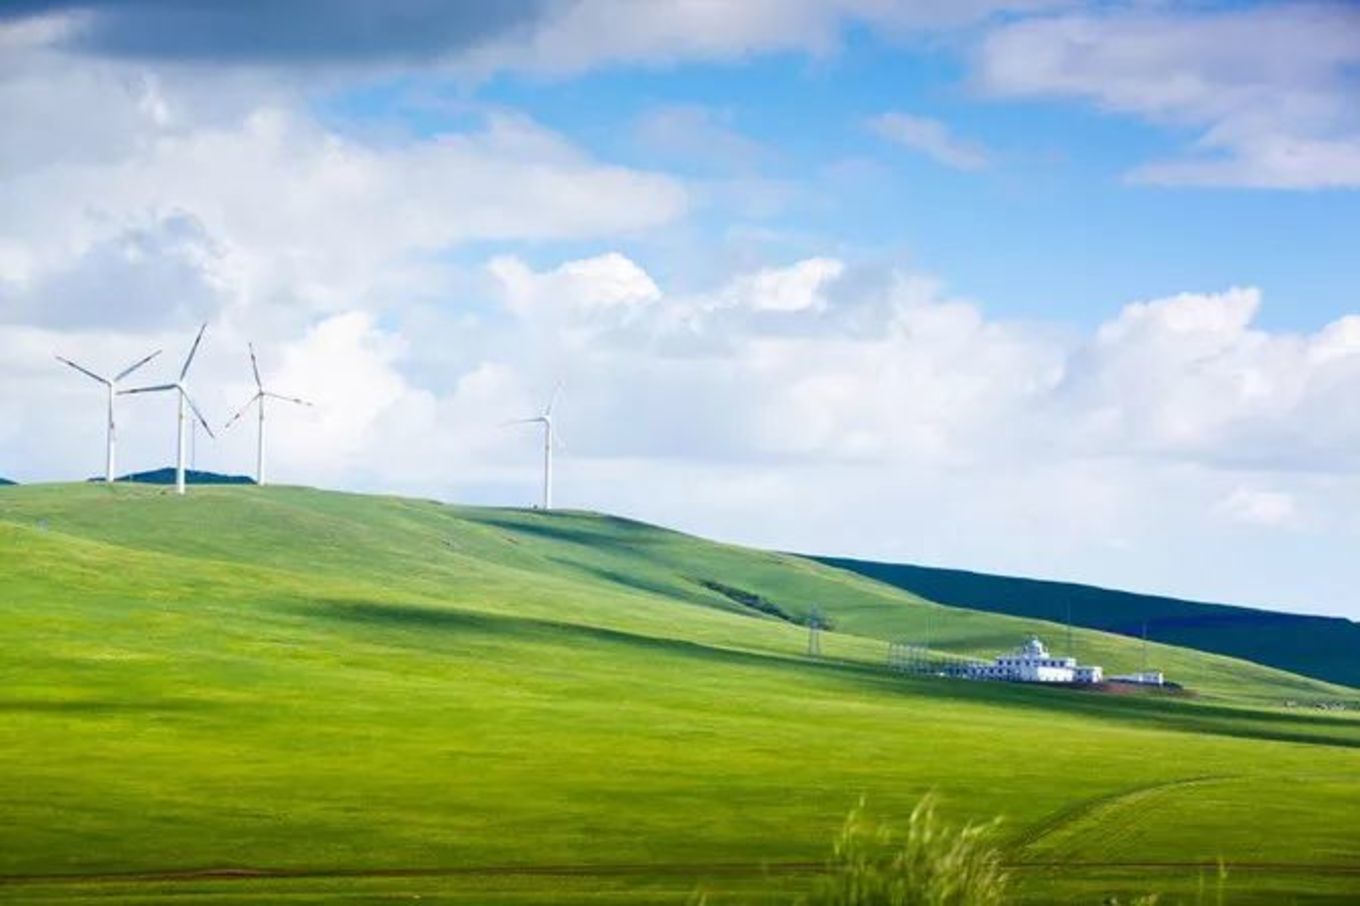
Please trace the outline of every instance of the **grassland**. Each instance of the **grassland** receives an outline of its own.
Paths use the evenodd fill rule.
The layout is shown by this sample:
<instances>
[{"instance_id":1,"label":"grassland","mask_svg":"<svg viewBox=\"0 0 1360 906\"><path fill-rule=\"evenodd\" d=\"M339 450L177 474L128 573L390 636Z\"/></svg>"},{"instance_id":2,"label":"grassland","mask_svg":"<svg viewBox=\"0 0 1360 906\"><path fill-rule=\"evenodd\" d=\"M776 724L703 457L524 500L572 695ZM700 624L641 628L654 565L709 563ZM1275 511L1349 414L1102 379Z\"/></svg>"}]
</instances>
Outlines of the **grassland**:
<instances>
[{"instance_id":1,"label":"grassland","mask_svg":"<svg viewBox=\"0 0 1360 906\"><path fill-rule=\"evenodd\" d=\"M1191 894L1218 858L1230 863L1232 903L1351 902L1360 896L1360 719L1280 706L1284 700L1356 700L1356 692L1241 661L1155 645L1157 664L1200 692L1196 699L1133 698L900 676L884 669L885 639L924 637L955 653L989 653L1044 625L1032 620L939 607L890 587L798 558L719 545L640 524L593 515L458 508L431 502L280 488L198 488L185 500L149 487L7 487L0 500L0 899L37 902L385 902L395 897L464 903L681 903L698 887L715 903L762 903L803 886L848 808L864 794L877 814L902 816L929 790L953 820L1003 817L1006 848L1028 902L1098 902L1104 895L1153 890ZM1080 630L1077 654L1117 670L1137 666L1137 642ZM808 659L800 620L816 604L836 622L821 659ZM713 588L715 584L772 602L788 619L768 616ZM261 873L255 877L191 876L226 869Z\"/></svg>"}]
</instances>

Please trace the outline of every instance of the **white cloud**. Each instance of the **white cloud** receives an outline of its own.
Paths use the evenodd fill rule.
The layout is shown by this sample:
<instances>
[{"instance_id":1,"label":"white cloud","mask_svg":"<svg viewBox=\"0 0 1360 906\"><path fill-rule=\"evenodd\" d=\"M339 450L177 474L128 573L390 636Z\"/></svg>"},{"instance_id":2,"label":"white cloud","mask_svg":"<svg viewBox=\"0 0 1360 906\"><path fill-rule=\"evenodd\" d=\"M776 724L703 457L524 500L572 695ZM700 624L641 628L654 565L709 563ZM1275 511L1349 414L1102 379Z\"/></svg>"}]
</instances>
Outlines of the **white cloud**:
<instances>
[{"instance_id":1,"label":"white cloud","mask_svg":"<svg viewBox=\"0 0 1360 906\"><path fill-rule=\"evenodd\" d=\"M825 309L827 302L824 291L828 284L840 277L844 270L843 262L830 258L818 257L804 260L784 268L765 268L751 274L739 276L717 294L723 304L747 307L756 311L792 312Z\"/></svg>"},{"instance_id":2,"label":"white cloud","mask_svg":"<svg viewBox=\"0 0 1360 906\"><path fill-rule=\"evenodd\" d=\"M1187 156L1143 164L1129 178L1142 182L1287 188L1360 187L1360 112L1354 104L1360 60L1360 14L1345 4L1281 4L1208 12L1120 9L1101 15L1076 15L1025 19L996 28L985 39L977 53L977 80L992 95L1012 98L1062 96L1083 98L1106 110L1140 116L1173 129L1194 131L1197 135Z\"/></svg>"},{"instance_id":3,"label":"white cloud","mask_svg":"<svg viewBox=\"0 0 1360 906\"><path fill-rule=\"evenodd\" d=\"M0 187L0 201L11 213L0 241L28 264L18 271L32 280L140 221L145 211L192 216L219 250L222 277L233 284L239 299L262 300L286 295L320 310L343 308L378 289L383 273L466 240L586 237L655 226L683 213L684 189L667 178L592 162L556 136L524 120L497 116L481 132L442 136L393 148L368 146L325 131L292 112L268 109L255 112L237 129L208 129L180 137L159 138L144 151L114 165L56 165Z\"/></svg>"},{"instance_id":4,"label":"white cloud","mask_svg":"<svg viewBox=\"0 0 1360 906\"><path fill-rule=\"evenodd\" d=\"M1298 515L1295 498L1288 493L1248 488L1237 488L1220 502L1219 508L1229 519L1248 525L1264 527L1280 527L1292 524Z\"/></svg>"},{"instance_id":5,"label":"white cloud","mask_svg":"<svg viewBox=\"0 0 1360 906\"><path fill-rule=\"evenodd\" d=\"M981 169L989 165L989 155L980 145L961 139L954 135L946 124L938 120L899 112L889 112L874 118L870 124L871 128L882 137L924 154L939 163L952 168L969 171Z\"/></svg>"},{"instance_id":6,"label":"white cloud","mask_svg":"<svg viewBox=\"0 0 1360 906\"><path fill-rule=\"evenodd\" d=\"M502 285L507 306L522 317L530 317L543 308L556 309L565 314L586 314L614 309L627 309L645 305L658 299L661 292L649 275L628 258L615 251L592 258L570 261L547 273L536 273L520 260L511 256L501 256L487 263L488 270Z\"/></svg>"},{"instance_id":7,"label":"white cloud","mask_svg":"<svg viewBox=\"0 0 1360 906\"><path fill-rule=\"evenodd\" d=\"M191 317L229 309L256 312L283 304L310 313L343 311L358 305L381 305L389 293L435 293L430 265L451 248L470 241L579 239L647 230L684 216L690 194L683 184L664 174L635 170L595 159L561 136L517 114L492 110L473 128L424 136L359 137L324 125L290 91L252 76L174 70L168 75L126 63L74 62L42 48L22 53L0 72L0 119L20 124L0 161L0 318L78 325L84 298L90 324L117 321L103 309L112 303L153 318L156 306Z\"/></svg>"}]
</instances>

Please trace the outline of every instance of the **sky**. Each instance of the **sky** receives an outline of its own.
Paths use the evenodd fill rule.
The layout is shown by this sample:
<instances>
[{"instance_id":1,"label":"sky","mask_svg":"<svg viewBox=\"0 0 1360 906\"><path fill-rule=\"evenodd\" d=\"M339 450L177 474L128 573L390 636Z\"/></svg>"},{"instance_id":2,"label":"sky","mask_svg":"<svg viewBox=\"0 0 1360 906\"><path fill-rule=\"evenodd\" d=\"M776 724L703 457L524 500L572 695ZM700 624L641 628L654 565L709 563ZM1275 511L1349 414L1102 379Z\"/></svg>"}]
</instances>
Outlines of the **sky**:
<instances>
[{"instance_id":1,"label":"sky","mask_svg":"<svg viewBox=\"0 0 1360 906\"><path fill-rule=\"evenodd\" d=\"M782 549L1026 575L1360 619L1360 53L1360 10L1354 4L1027 0L510 0L505 3L331 0L189 4L163 0L14 0L0 11L0 475L25 482L75 480L103 472L103 388L54 359L56 354L109 374L160 348L164 353L129 380L172 380L201 322L209 324L189 385L218 437L195 440L196 467L243 474L253 470L254 420L222 426L253 393L246 343L255 344L268 388L316 403L269 410L271 480L479 504L528 505L537 500L540 439L532 426L504 424L539 412L559 382L556 504L622 514L725 540ZM174 400L166 394L119 399L120 472L166 466L174 459Z\"/></svg>"}]
</instances>

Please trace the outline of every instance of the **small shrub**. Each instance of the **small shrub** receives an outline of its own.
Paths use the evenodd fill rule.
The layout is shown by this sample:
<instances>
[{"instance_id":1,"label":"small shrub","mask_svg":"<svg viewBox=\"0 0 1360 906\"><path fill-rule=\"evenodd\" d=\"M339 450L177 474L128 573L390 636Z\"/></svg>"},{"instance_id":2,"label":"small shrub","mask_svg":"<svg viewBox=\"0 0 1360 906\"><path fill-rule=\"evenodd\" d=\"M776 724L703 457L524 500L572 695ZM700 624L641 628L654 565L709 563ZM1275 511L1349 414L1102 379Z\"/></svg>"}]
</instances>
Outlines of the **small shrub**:
<instances>
[{"instance_id":1,"label":"small shrub","mask_svg":"<svg viewBox=\"0 0 1360 906\"><path fill-rule=\"evenodd\" d=\"M914 809L903 833L866 817L863 801L850 813L835 842L827 874L819 879L812 894L801 903L805 906L995 906L1004 902L1008 880L999 851L989 841L996 822L953 828L943 824L936 815L934 796L925 796Z\"/></svg>"}]
</instances>

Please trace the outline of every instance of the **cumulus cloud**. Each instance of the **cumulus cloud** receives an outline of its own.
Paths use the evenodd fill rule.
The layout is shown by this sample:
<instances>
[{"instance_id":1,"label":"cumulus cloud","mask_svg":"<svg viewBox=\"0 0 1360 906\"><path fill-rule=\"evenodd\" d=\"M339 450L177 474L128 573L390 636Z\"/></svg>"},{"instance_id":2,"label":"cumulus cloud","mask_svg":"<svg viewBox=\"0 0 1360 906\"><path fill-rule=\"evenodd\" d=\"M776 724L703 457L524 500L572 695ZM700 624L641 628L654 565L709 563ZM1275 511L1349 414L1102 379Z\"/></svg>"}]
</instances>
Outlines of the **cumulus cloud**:
<instances>
[{"instance_id":1,"label":"cumulus cloud","mask_svg":"<svg viewBox=\"0 0 1360 906\"><path fill-rule=\"evenodd\" d=\"M1281 4L1189 13L1157 9L1116 9L1101 15L1071 15L1025 19L997 27L984 40L976 56L978 84L994 96L1014 98L1077 97L1114 112L1136 115L1175 130L1191 130L1196 136L1187 155L1148 163L1128 174L1136 182L1289 188L1360 187L1360 115L1354 103L1360 59L1360 13L1347 4Z\"/></svg>"},{"instance_id":2,"label":"cumulus cloud","mask_svg":"<svg viewBox=\"0 0 1360 906\"><path fill-rule=\"evenodd\" d=\"M718 294L724 304L748 307L756 311L792 312L825 308L827 303L824 291L827 285L840 277L844 270L844 263L836 259L821 257L806 259L784 268L767 268L736 278Z\"/></svg>"},{"instance_id":3,"label":"cumulus cloud","mask_svg":"<svg viewBox=\"0 0 1360 906\"><path fill-rule=\"evenodd\" d=\"M1231 520L1252 526L1275 527L1288 525L1294 521L1297 515L1296 501L1292 495L1280 492L1248 488L1237 488L1220 502L1219 509Z\"/></svg>"},{"instance_id":4,"label":"cumulus cloud","mask_svg":"<svg viewBox=\"0 0 1360 906\"><path fill-rule=\"evenodd\" d=\"M0 115L19 124L22 149L0 165L0 319L84 326L165 315L188 320L228 308L257 311L276 305L313 313L341 311L395 294L427 295L442 289L431 264L453 246L472 241L579 239L647 230L682 216L689 202L686 186L667 175L618 166L594 158L561 136L520 115L493 111L468 128L425 136L360 137L324 125L287 91L266 87L254 92L227 78L223 106L196 104L213 91L194 73L154 77L132 67L100 62L65 68L84 74L67 78L49 49L21 52L29 64L0 75ZM67 112L60 118L33 113L54 106Z\"/></svg>"},{"instance_id":5,"label":"cumulus cloud","mask_svg":"<svg viewBox=\"0 0 1360 906\"><path fill-rule=\"evenodd\" d=\"M219 251L196 219L184 214L169 213L147 225L131 224L117 234L97 241L66 262L57 265L24 282L6 282L0 272L0 319L33 325L144 328L162 319L181 322L206 320L216 314L223 305L222 289L217 273Z\"/></svg>"},{"instance_id":6,"label":"cumulus cloud","mask_svg":"<svg viewBox=\"0 0 1360 906\"><path fill-rule=\"evenodd\" d=\"M660 291L649 275L628 258L615 251L593 258L570 261L547 273L536 273L522 261L512 256L497 257L487 264L488 271L503 285L505 302L511 310L523 316L532 316L545 308L558 310L566 316L588 316L595 312L639 307L660 298Z\"/></svg>"},{"instance_id":7,"label":"cumulus cloud","mask_svg":"<svg viewBox=\"0 0 1360 906\"><path fill-rule=\"evenodd\" d=\"M605 356L613 367L652 368L667 360L695 360L754 391L743 419L755 428L747 442L782 455L936 458L943 462L1018 455L1017 444L1042 446L1073 456L1141 455L1214 467L1239 465L1284 470L1347 469L1360 436L1360 411L1345 395L1360 383L1360 349L1354 317L1343 318L1310 335L1274 334L1254 326L1262 298L1254 287L1131 302L1079 342L1057 340L1055 332L990 320L975 304L947 297L938 284L901 272L882 284L848 282L844 261L815 257L737 276L705 293L668 294L624 256L613 254L537 272L515 258L493 261L505 304L526 323L549 321L562 341L589 327L589 356ZM1313 423L1322 410L1357 416ZM799 424L799 431L781 436L776 425ZM740 407L745 397L732 394L727 405Z\"/></svg>"},{"instance_id":8,"label":"cumulus cloud","mask_svg":"<svg viewBox=\"0 0 1360 906\"><path fill-rule=\"evenodd\" d=\"M989 165L989 155L980 145L956 137L947 125L939 120L898 112L888 112L874 118L870 123L871 129L884 138L921 153L943 165L959 170L979 170Z\"/></svg>"}]
</instances>

